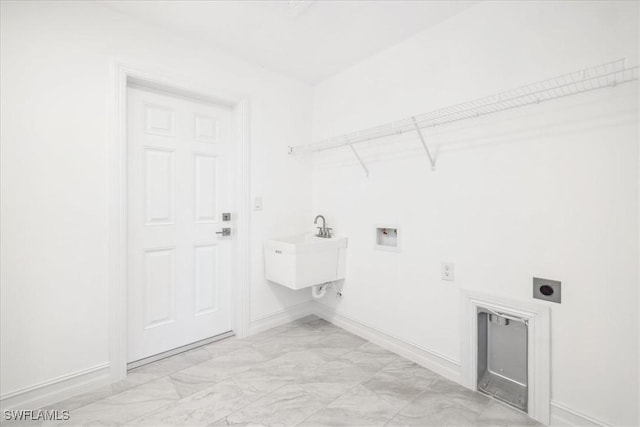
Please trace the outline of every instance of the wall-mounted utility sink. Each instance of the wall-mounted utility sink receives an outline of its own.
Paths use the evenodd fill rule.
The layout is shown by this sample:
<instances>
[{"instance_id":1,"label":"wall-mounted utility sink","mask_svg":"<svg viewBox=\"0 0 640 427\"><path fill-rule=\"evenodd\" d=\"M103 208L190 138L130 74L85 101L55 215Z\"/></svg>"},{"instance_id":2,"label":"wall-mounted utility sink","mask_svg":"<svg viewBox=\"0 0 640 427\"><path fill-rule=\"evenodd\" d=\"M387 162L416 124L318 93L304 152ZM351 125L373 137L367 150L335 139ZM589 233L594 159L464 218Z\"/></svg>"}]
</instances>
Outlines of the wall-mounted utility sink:
<instances>
[{"instance_id":1,"label":"wall-mounted utility sink","mask_svg":"<svg viewBox=\"0 0 640 427\"><path fill-rule=\"evenodd\" d=\"M340 237L322 238L308 234L268 240L264 243L266 279L296 290L345 278L347 237Z\"/></svg>"}]
</instances>

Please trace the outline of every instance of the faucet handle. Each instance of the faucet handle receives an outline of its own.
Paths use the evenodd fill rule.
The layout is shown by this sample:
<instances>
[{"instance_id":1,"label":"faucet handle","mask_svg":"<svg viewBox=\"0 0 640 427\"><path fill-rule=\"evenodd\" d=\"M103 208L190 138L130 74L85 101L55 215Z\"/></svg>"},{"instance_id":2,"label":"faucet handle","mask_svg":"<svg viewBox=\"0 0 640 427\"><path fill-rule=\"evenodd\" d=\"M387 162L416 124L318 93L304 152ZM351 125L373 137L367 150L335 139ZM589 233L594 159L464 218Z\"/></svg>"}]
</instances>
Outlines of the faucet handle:
<instances>
[{"instance_id":1,"label":"faucet handle","mask_svg":"<svg viewBox=\"0 0 640 427\"><path fill-rule=\"evenodd\" d=\"M331 238L331 231L334 229L330 228L325 228L325 237L330 238Z\"/></svg>"},{"instance_id":2,"label":"faucet handle","mask_svg":"<svg viewBox=\"0 0 640 427\"><path fill-rule=\"evenodd\" d=\"M317 227L318 231L318 234L317 232L316 237L323 237L323 227Z\"/></svg>"}]
</instances>

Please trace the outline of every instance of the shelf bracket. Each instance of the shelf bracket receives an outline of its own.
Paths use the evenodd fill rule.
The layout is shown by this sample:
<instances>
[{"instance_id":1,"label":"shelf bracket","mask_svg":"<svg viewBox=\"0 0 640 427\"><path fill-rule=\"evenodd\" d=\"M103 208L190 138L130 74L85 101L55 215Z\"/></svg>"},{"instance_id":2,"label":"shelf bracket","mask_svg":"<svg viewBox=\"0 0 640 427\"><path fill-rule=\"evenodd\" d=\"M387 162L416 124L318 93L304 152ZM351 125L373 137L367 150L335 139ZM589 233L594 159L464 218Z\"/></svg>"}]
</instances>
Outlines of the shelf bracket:
<instances>
[{"instance_id":1,"label":"shelf bracket","mask_svg":"<svg viewBox=\"0 0 640 427\"><path fill-rule=\"evenodd\" d=\"M351 149L353 153L361 165L364 170L366 176L368 177L369 175L369 171L365 164L352 144L348 144Z\"/></svg>"},{"instance_id":2,"label":"shelf bracket","mask_svg":"<svg viewBox=\"0 0 640 427\"><path fill-rule=\"evenodd\" d=\"M434 171L435 169L436 163L435 165L435 160L432 156L425 141L424 137L421 130L415 117L412 117L413 122L417 133L429 159L431 166L431 170Z\"/></svg>"}]
</instances>

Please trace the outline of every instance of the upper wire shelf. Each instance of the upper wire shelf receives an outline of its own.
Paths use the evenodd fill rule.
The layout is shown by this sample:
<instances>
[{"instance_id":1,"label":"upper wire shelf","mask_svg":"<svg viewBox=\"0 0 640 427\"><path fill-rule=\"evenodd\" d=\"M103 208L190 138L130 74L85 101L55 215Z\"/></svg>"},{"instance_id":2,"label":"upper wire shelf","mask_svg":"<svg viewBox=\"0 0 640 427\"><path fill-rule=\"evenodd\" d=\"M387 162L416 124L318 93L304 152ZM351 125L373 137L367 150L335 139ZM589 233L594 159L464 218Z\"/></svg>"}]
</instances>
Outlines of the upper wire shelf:
<instances>
[{"instance_id":1,"label":"upper wire shelf","mask_svg":"<svg viewBox=\"0 0 640 427\"><path fill-rule=\"evenodd\" d=\"M434 170L436 160L431 154L421 129L482 116L498 112L526 106L621 84L638 80L639 66L627 67L625 58L617 60L538 82L532 83L518 88L418 115L382 125L330 138L309 144L289 147L289 154L309 153L349 146L367 174L368 170L353 145L408 132L416 132Z\"/></svg>"}]
</instances>

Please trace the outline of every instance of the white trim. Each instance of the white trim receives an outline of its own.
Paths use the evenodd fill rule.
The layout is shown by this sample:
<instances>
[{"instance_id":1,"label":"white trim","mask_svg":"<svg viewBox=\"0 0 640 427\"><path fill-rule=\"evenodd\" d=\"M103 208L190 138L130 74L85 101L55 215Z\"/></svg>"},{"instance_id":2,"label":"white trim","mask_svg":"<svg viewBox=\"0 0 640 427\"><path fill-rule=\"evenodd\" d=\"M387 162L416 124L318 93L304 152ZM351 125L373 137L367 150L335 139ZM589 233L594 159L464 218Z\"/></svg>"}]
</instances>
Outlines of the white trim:
<instances>
[{"instance_id":1,"label":"white trim","mask_svg":"<svg viewBox=\"0 0 640 427\"><path fill-rule=\"evenodd\" d=\"M250 189L250 106L249 98L243 98L237 103L235 108L236 112L235 117L237 121L236 127L238 131L237 139L239 151L236 156L237 162L237 196L236 205L239 210L236 225L237 244L234 259L239 263L233 271L237 273L232 282L238 284L239 291L234 293L234 332L238 338L243 338L248 334L251 316L250 281L250 271L251 223L250 216L251 212Z\"/></svg>"},{"instance_id":2,"label":"white trim","mask_svg":"<svg viewBox=\"0 0 640 427\"><path fill-rule=\"evenodd\" d=\"M364 324L349 317L339 314L322 304L315 301L308 301L287 308L281 311L262 316L252 321L247 335L265 331L309 315L316 315L336 325L413 361L460 384L462 378L460 363L431 351ZM111 383L108 362L69 374L16 391L4 394L0 398L0 406L2 410L23 409L35 409L50 405L79 394ZM551 426L566 426L606 427L610 425L558 402L551 401Z\"/></svg>"},{"instance_id":3,"label":"white trim","mask_svg":"<svg viewBox=\"0 0 640 427\"><path fill-rule=\"evenodd\" d=\"M312 313L325 320L387 349L463 385L463 370L460 363L436 352L422 347L374 328L352 318L338 313L334 310L316 301L313 301ZM546 421L546 425L598 427L606 427L611 425L555 401L550 401L550 424ZM548 307L531 304L544 311L548 311ZM517 302L520 307L524 304ZM491 297L492 301L497 298Z\"/></svg>"},{"instance_id":4,"label":"white trim","mask_svg":"<svg viewBox=\"0 0 640 427\"><path fill-rule=\"evenodd\" d=\"M141 359L127 364L127 370L129 370L153 363L160 360L195 349L230 337L235 335L233 331L227 332L189 344L166 351L165 352Z\"/></svg>"},{"instance_id":5,"label":"white trim","mask_svg":"<svg viewBox=\"0 0 640 427\"><path fill-rule=\"evenodd\" d=\"M119 63L112 62L110 69L111 73L113 104L109 110L108 166L109 226L109 273L108 277L109 289L109 355L111 366L111 378L113 382L126 378L126 251L126 116L120 113L126 110L126 99L127 73Z\"/></svg>"},{"instance_id":6,"label":"white trim","mask_svg":"<svg viewBox=\"0 0 640 427\"><path fill-rule=\"evenodd\" d=\"M563 404L551 400L551 426L571 426L594 427L605 427L611 425L599 420L591 417L585 414L570 408Z\"/></svg>"},{"instance_id":7,"label":"white trim","mask_svg":"<svg viewBox=\"0 0 640 427\"><path fill-rule=\"evenodd\" d=\"M550 420L550 308L540 304L509 299L462 289L462 368L462 385L477 391L477 307L484 307L528 320L528 415L544 424L548 425Z\"/></svg>"},{"instance_id":8,"label":"white trim","mask_svg":"<svg viewBox=\"0 0 640 427\"><path fill-rule=\"evenodd\" d=\"M460 383L460 363L448 357L405 340L391 335L374 327L365 324L359 321L339 313L332 309L318 302L315 302L315 314L321 318L333 324L406 358L451 380Z\"/></svg>"},{"instance_id":9,"label":"white trim","mask_svg":"<svg viewBox=\"0 0 640 427\"><path fill-rule=\"evenodd\" d=\"M106 385L110 383L110 370L109 363L107 362L85 369L81 370L11 392L3 394L0 398L0 406L2 410L23 409L37 409L45 406L50 405L91 389Z\"/></svg>"},{"instance_id":10,"label":"white trim","mask_svg":"<svg viewBox=\"0 0 640 427\"><path fill-rule=\"evenodd\" d=\"M567 406L552 400L551 403L551 426L570 426L593 427L606 427L611 425L589 416Z\"/></svg>"},{"instance_id":11,"label":"white trim","mask_svg":"<svg viewBox=\"0 0 640 427\"><path fill-rule=\"evenodd\" d=\"M261 316L253 320L250 326L249 335L253 335L290 322L304 317L310 315L315 314L315 307L313 301L307 301L302 303L291 306L279 311L266 315Z\"/></svg>"},{"instance_id":12,"label":"white trim","mask_svg":"<svg viewBox=\"0 0 640 427\"><path fill-rule=\"evenodd\" d=\"M237 223L237 238L234 243L235 262L233 266L232 309L232 320L234 332L240 337L245 336L249 326L250 311L249 276L250 215L249 202L250 186L249 181L250 155L249 146L249 101L247 97L227 94L222 91L200 87L178 80L158 77L154 72L143 71L126 66L116 60L111 60L111 98L108 147L109 155L109 189L109 281L110 351L111 381L116 382L126 377L126 307L127 299L126 278L127 246L126 223L126 101L127 82L132 82L175 92L180 95L199 96L227 105L233 109L236 120L234 130L237 142Z\"/></svg>"}]
</instances>

